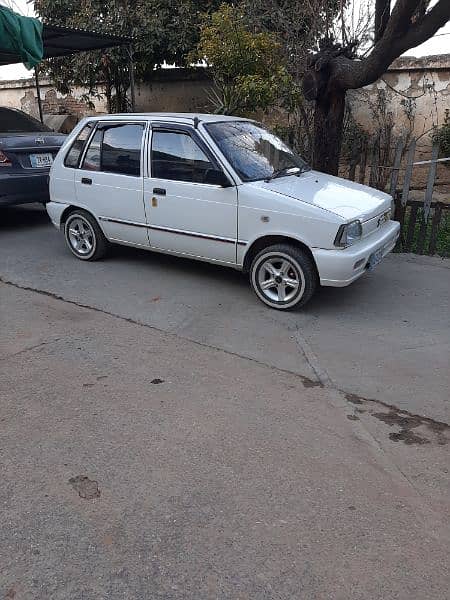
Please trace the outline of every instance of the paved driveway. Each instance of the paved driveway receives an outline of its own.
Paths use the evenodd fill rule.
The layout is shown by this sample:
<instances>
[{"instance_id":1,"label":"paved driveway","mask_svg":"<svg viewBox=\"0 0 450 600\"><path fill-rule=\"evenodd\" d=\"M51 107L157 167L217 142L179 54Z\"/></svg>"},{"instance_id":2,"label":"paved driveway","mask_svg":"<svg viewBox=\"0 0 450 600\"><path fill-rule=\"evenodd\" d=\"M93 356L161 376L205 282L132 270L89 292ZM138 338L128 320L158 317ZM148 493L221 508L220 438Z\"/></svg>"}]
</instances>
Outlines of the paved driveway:
<instances>
[{"instance_id":1,"label":"paved driveway","mask_svg":"<svg viewBox=\"0 0 450 600\"><path fill-rule=\"evenodd\" d=\"M409 255L392 255L373 273L367 275L350 287L342 289L323 288L303 311L282 313L271 310L260 304L251 292L246 277L233 270L117 246L109 258L100 262L87 264L76 260L65 247L62 235L49 224L46 214L40 206L2 210L0 224L0 278L23 286L45 291L75 302L128 318L197 341L300 374L312 380L328 381L343 391L365 398L375 399L438 421L450 422L450 317L450 260Z\"/></svg>"},{"instance_id":2,"label":"paved driveway","mask_svg":"<svg viewBox=\"0 0 450 600\"><path fill-rule=\"evenodd\" d=\"M448 499L450 494L448 404L448 262L393 255L375 272L347 290L322 290L305 311L286 314L271 311L255 301L244 276L232 271L119 247L102 263L84 264L72 257L40 208L2 211L0 223L0 444L2 528L0 539L0 597L28 600L143 599L271 598L275 599L398 600L448 597Z\"/></svg>"}]
</instances>

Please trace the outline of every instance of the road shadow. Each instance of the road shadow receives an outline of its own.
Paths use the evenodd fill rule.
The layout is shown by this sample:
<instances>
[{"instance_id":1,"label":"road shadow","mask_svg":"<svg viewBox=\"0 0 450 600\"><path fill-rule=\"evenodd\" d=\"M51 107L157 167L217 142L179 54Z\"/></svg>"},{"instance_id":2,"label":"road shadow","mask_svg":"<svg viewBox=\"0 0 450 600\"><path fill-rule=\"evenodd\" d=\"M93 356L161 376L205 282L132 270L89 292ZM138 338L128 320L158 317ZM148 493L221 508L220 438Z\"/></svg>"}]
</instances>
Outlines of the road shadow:
<instances>
[{"instance_id":1,"label":"road shadow","mask_svg":"<svg viewBox=\"0 0 450 600\"><path fill-rule=\"evenodd\" d=\"M37 203L31 204L0 207L0 231L8 231L40 226L50 223L45 207L41 204Z\"/></svg>"}]
</instances>

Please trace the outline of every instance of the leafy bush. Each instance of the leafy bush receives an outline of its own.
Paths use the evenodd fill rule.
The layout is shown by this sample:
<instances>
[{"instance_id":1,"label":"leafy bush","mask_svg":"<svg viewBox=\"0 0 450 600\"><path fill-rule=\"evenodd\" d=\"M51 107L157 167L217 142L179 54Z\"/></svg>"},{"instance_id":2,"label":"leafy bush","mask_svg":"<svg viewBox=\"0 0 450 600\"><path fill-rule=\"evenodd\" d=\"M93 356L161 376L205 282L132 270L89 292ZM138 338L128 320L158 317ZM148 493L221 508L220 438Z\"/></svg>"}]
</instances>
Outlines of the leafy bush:
<instances>
[{"instance_id":1,"label":"leafy bush","mask_svg":"<svg viewBox=\"0 0 450 600\"><path fill-rule=\"evenodd\" d=\"M439 142L440 146L440 153L441 157L450 157L450 111L448 108L445 112L444 122L442 127L436 130L433 136L433 140Z\"/></svg>"}]
</instances>

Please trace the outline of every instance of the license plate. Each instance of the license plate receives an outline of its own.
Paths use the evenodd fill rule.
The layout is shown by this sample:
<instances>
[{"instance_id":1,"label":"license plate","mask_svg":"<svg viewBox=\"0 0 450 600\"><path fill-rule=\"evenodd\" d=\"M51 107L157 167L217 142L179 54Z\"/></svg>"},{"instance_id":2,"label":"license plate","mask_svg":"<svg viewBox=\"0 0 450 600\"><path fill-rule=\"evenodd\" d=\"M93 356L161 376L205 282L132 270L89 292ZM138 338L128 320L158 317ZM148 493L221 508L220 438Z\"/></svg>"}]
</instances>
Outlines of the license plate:
<instances>
[{"instance_id":1,"label":"license plate","mask_svg":"<svg viewBox=\"0 0 450 600\"><path fill-rule=\"evenodd\" d=\"M368 260L368 270L371 271L382 261L383 255L383 248L381 248L372 254L371 254Z\"/></svg>"},{"instance_id":2,"label":"license plate","mask_svg":"<svg viewBox=\"0 0 450 600\"><path fill-rule=\"evenodd\" d=\"M51 153L44 153L40 154L31 154L30 158L31 168L41 168L50 167L53 162L53 157Z\"/></svg>"}]
</instances>

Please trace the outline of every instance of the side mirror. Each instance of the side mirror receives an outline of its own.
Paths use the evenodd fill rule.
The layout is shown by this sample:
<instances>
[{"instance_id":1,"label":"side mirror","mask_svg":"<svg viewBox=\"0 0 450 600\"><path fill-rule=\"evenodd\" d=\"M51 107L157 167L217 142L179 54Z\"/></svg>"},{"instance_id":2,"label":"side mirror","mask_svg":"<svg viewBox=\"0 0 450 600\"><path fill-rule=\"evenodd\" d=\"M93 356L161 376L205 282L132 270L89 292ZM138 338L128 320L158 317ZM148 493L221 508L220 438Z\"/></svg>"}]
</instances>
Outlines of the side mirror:
<instances>
[{"instance_id":1,"label":"side mirror","mask_svg":"<svg viewBox=\"0 0 450 600\"><path fill-rule=\"evenodd\" d=\"M209 169L205 172L204 181L205 184L215 185L223 187L231 187L232 184L226 174L220 169Z\"/></svg>"}]
</instances>

